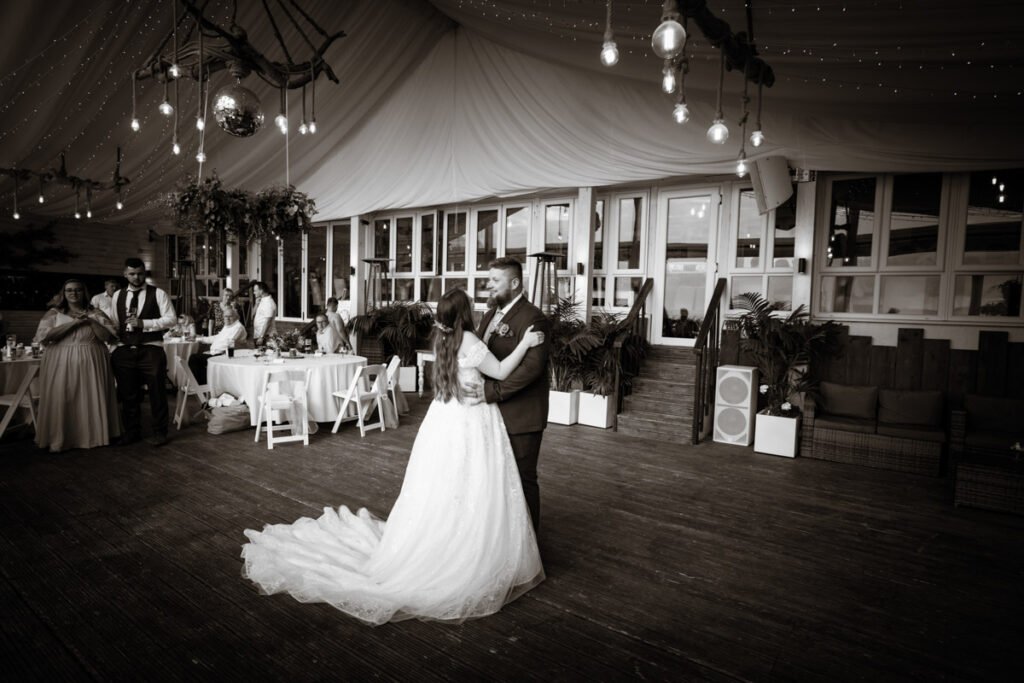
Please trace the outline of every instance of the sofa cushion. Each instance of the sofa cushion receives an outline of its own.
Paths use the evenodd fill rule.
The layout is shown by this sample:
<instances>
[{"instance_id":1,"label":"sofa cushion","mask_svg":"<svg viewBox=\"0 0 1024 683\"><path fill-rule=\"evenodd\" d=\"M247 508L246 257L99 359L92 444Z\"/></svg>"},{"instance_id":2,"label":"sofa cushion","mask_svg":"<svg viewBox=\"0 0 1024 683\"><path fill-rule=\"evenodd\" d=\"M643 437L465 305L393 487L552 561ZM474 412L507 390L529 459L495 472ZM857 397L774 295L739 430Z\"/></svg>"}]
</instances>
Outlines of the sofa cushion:
<instances>
[{"instance_id":1,"label":"sofa cushion","mask_svg":"<svg viewBox=\"0 0 1024 683\"><path fill-rule=\"evenodd\" d=\"M937 390L903 390L881 389L878 394L878 422L887 424L939 428L943 425L944 396L942 392Z\"/></svg>"},{"instance_id":2,"label":"sofa cushion","mask_svg":"<svg viewBox=\"0 0 1024 683\"><path fill-rule=\"evenodd\" d=\"M983 396L972 394L967 394L964 405L968 416L968 432L975 432L982 431L987 432L1014 432L1023 436L1022 418L1024 418L1024 400Z\"/></svg>"},{"instance_id":3,"label":"sofa cushion","mask_svg":"<svg viewBox=\"0 0 1024 683\"><path fill-rule=\"evenodd\" d=\"M814 423L814 429L831 429L851 432L872 434L876 432L876 424L874 420L869 420L831 415L824 415L815 418Z\"/></svg>"},{"instance_id":4,"label":"sofa cushion","mask_svg":"<svg viewBox=\"0 0 1024 683\"><path fill-rule=\"evenodd\" d=\"M877 387L871 386L864 386L846 385L823 381L819 385L823 412L836 416L854 418L872 421L876 419L878 391Z\"/></svg>"},{"instance_id":5,"label":"sofa cushion","mask_svg":"<svg viewBox=\"0 0 1024 683\"><path fill-rule=\"evenodd\" d=\"M1011 447L1021 439L1013 433L1002 431L984 431L982 432L972 432L967 434L965 438L965 443L968 448L974 448L997 452L1004 452L1008 455L1011 454Z\"/></svg>"},{"instance_id":6,"label":"sofa cushion","mask_svg":"<svg viewBox=\"0 0 1024 683\"><path fill-rule=\"evenodd\" d=\"M880 421L877 428L877 433L881 435L921 441L925 441L937 443L944 443L946 439L945 431L941 428L930 428L919 424L907 423L900 424L884 423Z\"/></svg>"}]
</instances>

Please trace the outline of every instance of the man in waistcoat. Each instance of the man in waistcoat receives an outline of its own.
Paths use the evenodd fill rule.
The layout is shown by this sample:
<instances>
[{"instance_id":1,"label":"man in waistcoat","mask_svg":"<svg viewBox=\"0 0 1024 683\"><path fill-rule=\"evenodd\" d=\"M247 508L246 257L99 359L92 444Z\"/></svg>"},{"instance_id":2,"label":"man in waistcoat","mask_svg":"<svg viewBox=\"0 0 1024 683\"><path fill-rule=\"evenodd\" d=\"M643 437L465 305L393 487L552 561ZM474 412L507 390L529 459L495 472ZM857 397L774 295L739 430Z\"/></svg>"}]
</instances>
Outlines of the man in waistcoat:
<instances>
[{"instance_id":1,"label":"man in waistcoat","mask_svg":"<svg viewBox=\"0 0 1024 683\"><path fill-rule=\"evenodd\" d=\"M166 388L167 364L162 342L163 331L173 326L177 317L170 298L164 290L145 283L146 267L140 258L128 258L125 262L124 275L129 286L115 292L112 304L114 322L118 330L118 344L112 354L111 360L125 424L121 444L132 443L140 439L141 392L143 383L148 386L153 425L153 436L146 440L152 447L166 444L168 428L168 409Z\"/></svg>"}]
</instances>

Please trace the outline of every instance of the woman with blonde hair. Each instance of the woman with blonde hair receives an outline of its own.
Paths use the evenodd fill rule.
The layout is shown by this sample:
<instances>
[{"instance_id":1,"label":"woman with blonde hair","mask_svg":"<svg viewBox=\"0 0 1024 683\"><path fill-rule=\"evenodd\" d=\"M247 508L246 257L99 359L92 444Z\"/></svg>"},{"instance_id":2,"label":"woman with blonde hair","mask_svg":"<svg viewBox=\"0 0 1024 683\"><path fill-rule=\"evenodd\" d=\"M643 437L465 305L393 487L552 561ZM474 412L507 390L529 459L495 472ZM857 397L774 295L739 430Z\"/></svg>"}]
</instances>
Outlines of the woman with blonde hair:
<instances>
[{"instance_id":1,"label":"woman with blonde hair","mask_svg":"<svg viewBox=\"0 0 1024 683\"><path fill-rule=\"evenodd\" d=\"M386 523L362 508L354 515L347 507L327 508L319 519L303 518L290 525L267 525L263 531L245 530L250 542L243 547L244 572L265 594L287 592L302 602L325 602L371 625L410 618L458 622L494 613L545 579L542 564L509 439L497 405L481 402L482 374L504 380L521 362L529 348L543 344L543 333L529 330L511 355L499 362L473 332L472 305L464 290L456 289L445 294L438 303L433 343L435 395L414 442L401 491Z\"/></svg>"},{"instance_id":2,"label":"woman with blonde hair","mask_svg":"<svg viewBox=\"0 0 1024 683\"><path fill-rule=\"evenodd\" d=\"M40 401L36 427L36 444L55 452L73 448L90 448L107 445L121 433L115 386L106 342L116 342L116 326L105 313L91 305L86 285L79 280L71 279L66 282L39 324L34 340L46 346L40 369Z\"/></svg>"}]
</instances>

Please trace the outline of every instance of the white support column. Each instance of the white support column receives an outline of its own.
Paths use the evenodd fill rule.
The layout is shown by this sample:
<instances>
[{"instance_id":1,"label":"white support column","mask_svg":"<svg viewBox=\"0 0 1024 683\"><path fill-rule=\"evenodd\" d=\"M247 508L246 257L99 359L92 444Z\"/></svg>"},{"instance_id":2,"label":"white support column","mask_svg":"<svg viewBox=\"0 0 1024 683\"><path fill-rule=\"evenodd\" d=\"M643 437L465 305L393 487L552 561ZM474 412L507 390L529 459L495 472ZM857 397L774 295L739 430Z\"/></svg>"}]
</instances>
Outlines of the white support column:
<instances>
[{"instance_id":1,"label":"white support column","mask_svg":"<svg viewBox=\"0 0 1024 683\"><path fill-rule=\"evenodd\" d=\"M591 317L592 289L592 267L594 251L594 233L593 229L596 206L594 189L589 187L579 187L574 215L572 245L568 266L574 278L574 295L584 320L589 321Z\"/></svg>"},{"instance_id":2,"label":"white support column","mask_svg":"<svg viewBox=\"0 0 1024 683\"><path fill-rule=\"evenodd\" d=\"M225 262L226 276L224 286L231 289L236 292L239 282L240 247L238 241L226 243Z\"/></svg>"},{"instance_id":3,"label":"white support column","mask_svg":"<svg viewBox=\"0 0 1024 683\"><path fill-rule=\"evenodd\" d=\"M814 263L814 248L817 185L815 181L797 183L796 188L797 197L795 214L794 257L797 261L794 265L792 304L793 309L803 304L810 312ZM802 274L797 271L800 258L806 259L806 272Z\"/></svg>"},{"instance_id":4,"label":"white support column","mask_svg":"<svg viewBox=\"0 0 1024 683\"><path fill-rule=\"evenodd\" d=\"M349 310L352 317L365 313L366 303L364 299L364 282L366 275L366 265L363 261L367 246L366 232L361 224L361 217L357 215L350 218L350 249L351 275L349 279Z\"/></svg>"}]
</instances>

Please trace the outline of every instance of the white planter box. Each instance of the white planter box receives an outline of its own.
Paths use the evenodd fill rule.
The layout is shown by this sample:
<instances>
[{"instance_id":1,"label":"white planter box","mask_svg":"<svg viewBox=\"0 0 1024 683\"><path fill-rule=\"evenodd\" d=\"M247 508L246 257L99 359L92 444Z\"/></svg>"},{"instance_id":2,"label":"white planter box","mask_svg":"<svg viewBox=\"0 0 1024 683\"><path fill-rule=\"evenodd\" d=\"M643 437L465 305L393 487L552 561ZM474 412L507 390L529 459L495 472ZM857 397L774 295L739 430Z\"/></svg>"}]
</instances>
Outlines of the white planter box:
<instances>
[{"instance_id":1,"label":"white planter box","mask_svg":"<svg viewBox=\"0 0 1024 683\"><path fill-rule=\"evenodd\" d=\"M568 425L577 424L579 413L579 403L580 391L563 392L550 390L549 393L549 402L548 421L558 424Z\"/></svg>"},{"instance_id":2,"label":"white planter box","mask_svg":"<svg viewBox=\"0 0 1024 683\"><path fill-rule=\"evenodd\" d=\"M611 427L614 421L616 403L615 396L603 396L581 391L579 398L578 423L583 425L592 426L604 429Z\"/></svg>"},{"instance_id":3,"label":"white planter box","mask_svg":"<svg viewBox=\"0 0 1024 683\"><path fill-rule=\"evenodd\" d=\"M755 452L775 455L792 458L796 456L799 434L800 417L772 416L760 411L756 416L754 447Z\"/></svg>"},{"instance_id":4,"label":"white planter box","mask_svg":"<svg viewBox=\"0 0 1024 683\"><path fill-rule=\"evenodd\" d=\"M417 389L417 378L418 370L416 366L401 366L399 369L398 379L401 392L415 392Z\"/></svg>"}]
</instances>

